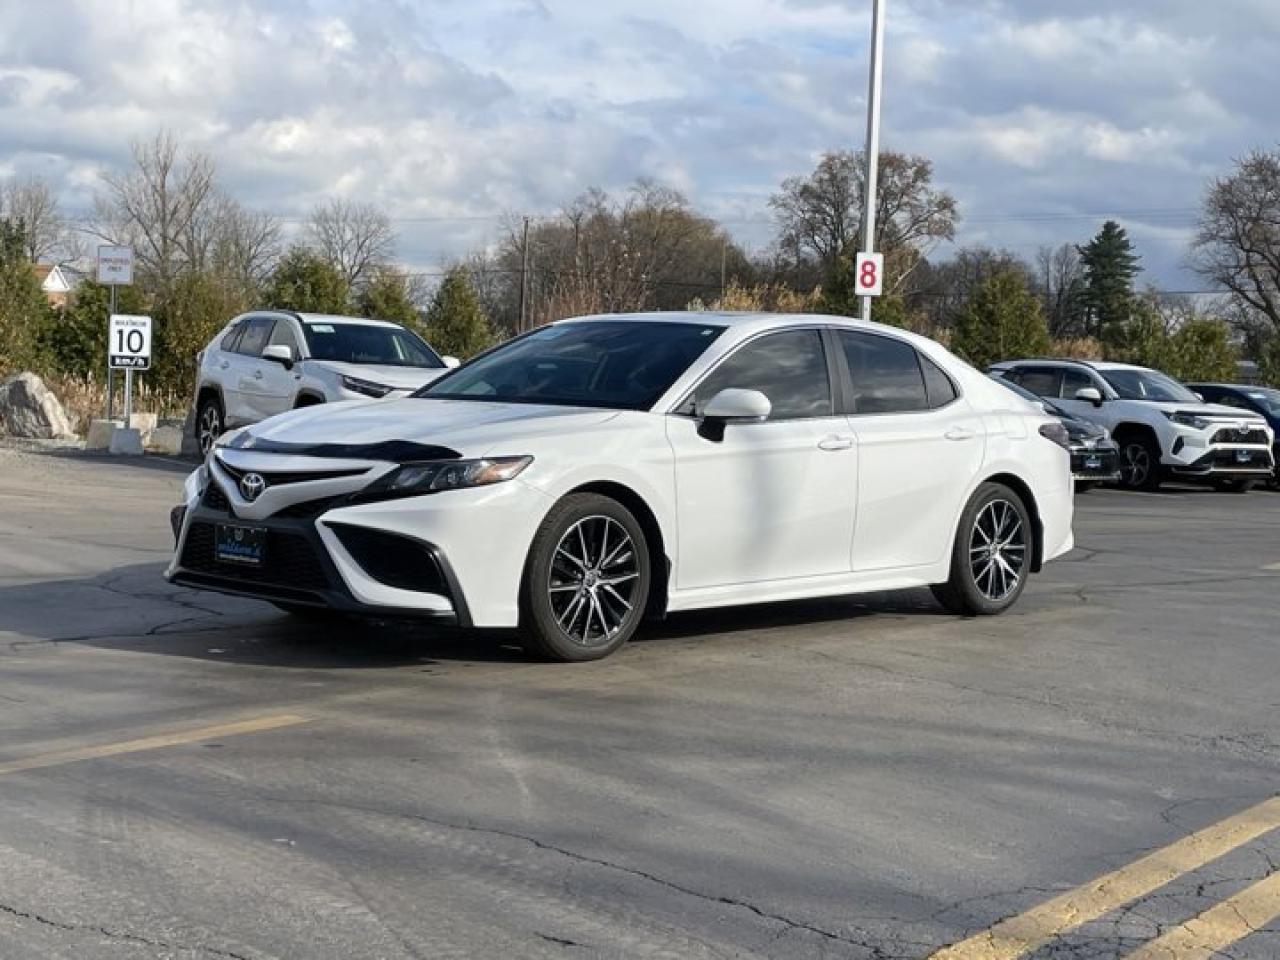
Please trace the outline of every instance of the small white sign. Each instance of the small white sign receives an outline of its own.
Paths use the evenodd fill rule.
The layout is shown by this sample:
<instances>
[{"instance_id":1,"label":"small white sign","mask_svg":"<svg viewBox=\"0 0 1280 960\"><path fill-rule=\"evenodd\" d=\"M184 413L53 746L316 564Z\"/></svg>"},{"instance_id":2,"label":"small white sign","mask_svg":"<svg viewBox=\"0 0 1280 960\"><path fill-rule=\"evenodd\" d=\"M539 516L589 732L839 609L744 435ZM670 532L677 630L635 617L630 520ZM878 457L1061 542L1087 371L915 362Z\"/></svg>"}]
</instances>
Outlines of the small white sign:
<instances>
[{"instance_id":1,"label":"small white sign","mask_svg":"<svg viewBox=\"0 0 1280 960\"><path fill-rule=\"evenodd\" d=\"M133 250L126 246L100 245L98 249L97 278L99 283L110 285L131 285L133 277Z\"/></svg>"},{"instance_id":2,"label":"small white sign","mask_svg":"<svg viewBox=\"0 0 1280 960\"><path fill-rule=\"evenodd\" d=\"M149 370L151 358L152 330L152 318L147 316L113 314L110 318L109 327L109 368Z\"/></svg>"},{"instance_id":3,"label":"small white sign","mask_svg":"<svg viewBox=\"0 0 1280 960\"><path fill-rule=\"evenodd\" d=\"M855 265L855 284L857 295L876 297L881 296L883 292L883 281L884 259L883 254L861 252L857 254Z\"/></svg>"}]
</instances>

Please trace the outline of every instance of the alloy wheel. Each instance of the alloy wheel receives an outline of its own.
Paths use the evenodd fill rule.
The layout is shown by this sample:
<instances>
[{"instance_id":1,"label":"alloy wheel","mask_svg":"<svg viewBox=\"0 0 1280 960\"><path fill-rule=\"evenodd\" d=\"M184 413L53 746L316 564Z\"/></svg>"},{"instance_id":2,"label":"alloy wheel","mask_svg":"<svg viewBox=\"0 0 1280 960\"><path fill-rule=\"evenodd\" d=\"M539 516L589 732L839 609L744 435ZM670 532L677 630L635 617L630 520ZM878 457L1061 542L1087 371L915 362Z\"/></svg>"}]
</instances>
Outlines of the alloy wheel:
<instances>
[{"instance_id":1,"label":"alloy wheel","mask_svg":"<svg viewBox=\"0 0 1280 960\"><path fill-rule=\"evenodd\" d=\"M974 521L969 543L970 570L977 590L989 601L1000 602L1012 595L1019 587L1027 562L1027 540L1025 527L1016 505L1005 499L995 499L984 505Z\"/></svg>"},{"instance_id":2,"label":"alloy wheel","mask_svg":"<svg viewBox=\"0 0 1280 960\"><path fill-rule=\"evenodd\" d=\"M220 412L216 406L210 403L205 406L201 414L197 428L197 434L199 446L202 455L207 455L214 443L222 433Z\"/></svg>"},{"instance_id":3,"label":"alloy wheel","mask_svg":"<svg viewBox=\"0 0 1280 960\"><path fill-rule=\"evenodd\" d=\"M1149 477L1152 466L1150 454L1146 447L1140 443L1130 443L1123 448L1122 477L1126 485L1132 487L1140 487L1144 485Z\"/></svg>"},{"instance_id":4,"label":"alloy wheel","mask_svg":"<svg viewBox=\"0 0 1280 960\"><path fill-rule=\"evenodd\" d=\"M547 587L552 612L560 628L573 643L589 647L608 642L633 613L640 570L635 544L623 525L611 517L595 515L580 519L568 528L554 551Z\"/></svg>"}]
</instances>

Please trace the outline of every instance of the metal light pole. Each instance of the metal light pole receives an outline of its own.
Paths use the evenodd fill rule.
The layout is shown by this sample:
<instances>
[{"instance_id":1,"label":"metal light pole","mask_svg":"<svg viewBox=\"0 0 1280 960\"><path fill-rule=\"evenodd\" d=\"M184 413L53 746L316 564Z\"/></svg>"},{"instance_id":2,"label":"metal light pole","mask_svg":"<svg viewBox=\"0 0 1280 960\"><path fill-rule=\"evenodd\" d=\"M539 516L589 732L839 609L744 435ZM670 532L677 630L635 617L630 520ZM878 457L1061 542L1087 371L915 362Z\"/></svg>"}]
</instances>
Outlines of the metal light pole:
<instances>
[{"instance_id":1,"label":"metal light pole","mask_svg":"<svg viewBox=\"0 0 1280 960\"><path fill-rule=\"evenodd\" d=\"M872 0L872 38L870 54L867 130L865 153L865 192L863 218L863 251L868 253L875 252L875 242L879 154L882 77L882 57L885 23L885 0ZM861 300L861 319L868 322L871 318L873 297L863 296Z\"/></svg>"}]
</instances>

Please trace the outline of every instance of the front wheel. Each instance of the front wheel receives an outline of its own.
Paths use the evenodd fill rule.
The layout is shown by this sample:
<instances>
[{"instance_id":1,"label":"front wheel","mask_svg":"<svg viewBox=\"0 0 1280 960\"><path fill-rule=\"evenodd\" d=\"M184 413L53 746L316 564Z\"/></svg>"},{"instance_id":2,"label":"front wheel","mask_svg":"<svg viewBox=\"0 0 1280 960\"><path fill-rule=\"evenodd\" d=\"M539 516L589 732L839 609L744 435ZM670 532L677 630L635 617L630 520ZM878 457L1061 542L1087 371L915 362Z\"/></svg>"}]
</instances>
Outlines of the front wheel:
<instances>
[{"instance_id":1,"label":"front wheel","mask_svg":"<svg viewBox=\"0 0 1280 960\"><path fill-rule=\"evenodd\" d=\"M196 421L196 435L201 455L206 457L212 447L225 430L225 423L223 411L221 404L217 398L212 396L206 396L200 402L197 410Z\"/></svg>"},{"instance_id":2,"label":"front wheel","mask_svg":"<svg viewBox=\"0 0 1280 960\"><path fill-rule=\"evenodd\" d=\"M1031 569L1034 547L1034 531L1028 509L1019 495L1000 483L984 483L975 493L963 513L953 547L950 578L946 583L931 587L936 598L949 612L965 616L995 615L1002 613L1014 604L1023 591Z\"/></svg>"},{"instance_id":3,"label":"front wheel","mask_svg":"<svg viewBox=\"0 0 1280 960\"><path fill-rule=\"evenodd\" d=\"M1121 447L1121 486L1129 490L1156 491L1161 484L1161 457L1159 449L1154 440L1141 436L1131 436L1124 440Z\"/></svg>"},{"instance_id":4,"label":"front wheel","mask_svg":"<svg viewBox=\"0 0 1280 960\"><path fill-rule=\"evenodd\" d=\"M573 494L556 504L538 529L528 557L522 590L520 631L530 650L555 661L574 662L601 659L618 649L634 634L645 614L652 576L644 531L631 512L614 499L594 494Z\"/></svg>"}]
</instances>

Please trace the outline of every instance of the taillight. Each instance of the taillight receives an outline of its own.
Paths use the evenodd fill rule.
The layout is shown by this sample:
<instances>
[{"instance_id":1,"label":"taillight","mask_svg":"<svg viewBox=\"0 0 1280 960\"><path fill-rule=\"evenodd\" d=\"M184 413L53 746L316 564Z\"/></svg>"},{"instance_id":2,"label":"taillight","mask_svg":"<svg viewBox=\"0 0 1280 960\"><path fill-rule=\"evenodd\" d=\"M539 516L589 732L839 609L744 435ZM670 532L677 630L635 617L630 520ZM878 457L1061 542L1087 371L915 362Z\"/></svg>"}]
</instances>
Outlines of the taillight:
<instances>
[{"instance_id":1,"label":"taillight","mask_svg":"<svg viewBox=\"0 0 1280 960\"><path fill-rule=\"evenodd\" d=\"M1039 428L1040 435L1066 449L1070 450L1070 436L1068 431L1062 423L1054 420L1053 422L1042 424Z\"/></svg>"}]
</instances>

